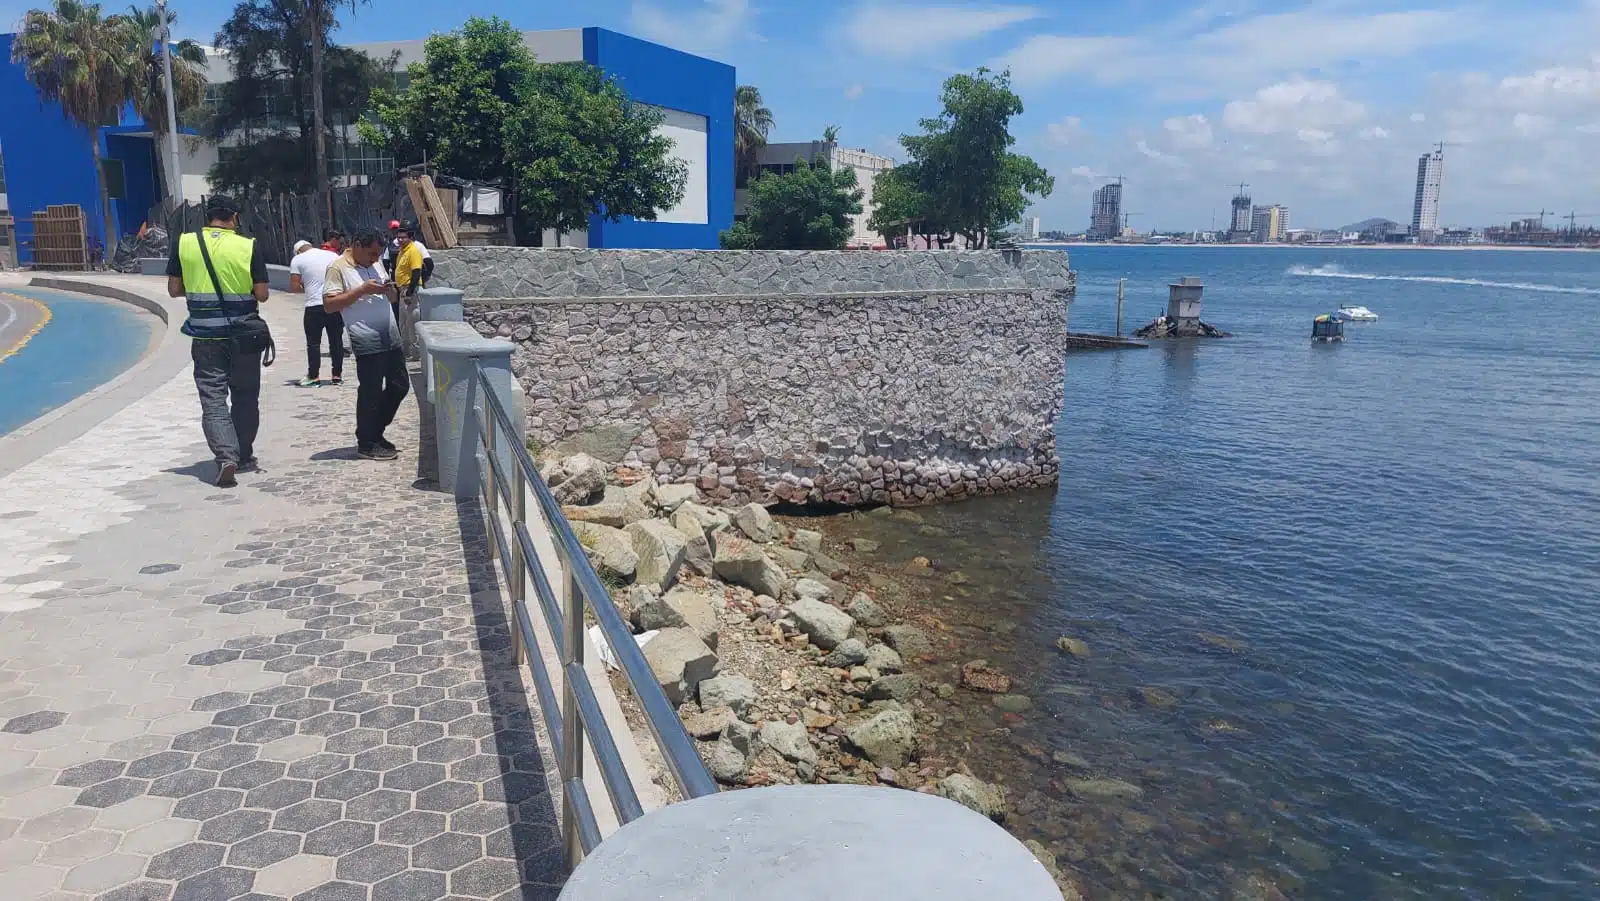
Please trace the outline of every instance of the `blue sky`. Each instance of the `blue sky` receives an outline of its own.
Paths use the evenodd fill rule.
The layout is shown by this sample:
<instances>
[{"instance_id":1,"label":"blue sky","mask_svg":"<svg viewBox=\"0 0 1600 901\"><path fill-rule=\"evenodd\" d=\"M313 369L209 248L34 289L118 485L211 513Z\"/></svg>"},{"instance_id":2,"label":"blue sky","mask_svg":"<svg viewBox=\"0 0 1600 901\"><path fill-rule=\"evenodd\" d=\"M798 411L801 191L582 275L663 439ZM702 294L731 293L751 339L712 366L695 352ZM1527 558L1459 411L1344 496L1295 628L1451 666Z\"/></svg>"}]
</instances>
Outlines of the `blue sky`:
<instances>
[{"instance_id":1,"label":"blue sky","mask_svg":"<svg viewBox=\"0 0 1600 901\"><path fill-rule=\"evenodd\" d=\"M1126 207L1139 229L1205 228L1226 210L1231 183L1249 182L1256 201L1285 203L1294 225L1331 227L1374 215L1409 221L1417 157L1437 141L1448 142L1441 216L1447 224L1488 224L1543 207L1600 214L1600 2L1294 2L1127 0L1117 3L798 2L794 0L591 0L580 5L483 0L445 6L378 0L349 18L339 37L342 42L413 38L432 14L434 30L449 30L470 14L498 14L527 29L600 25L719 59L737 66L740 82L758 85L778 121L773 140L809 140L836 122L844 143L898 156L896 138L936 111L939 84L948 74L977 67L1010 68L1027 110L1013 125L1019 149L1034 156L1057 177L1057 191L1035 207L1047 228L1080 229L1087 223L1089 192L1108 175L1126 175ZM180 32L207 41L232 4L221 0L175 0Z\"/></svg>"}]
</instances>

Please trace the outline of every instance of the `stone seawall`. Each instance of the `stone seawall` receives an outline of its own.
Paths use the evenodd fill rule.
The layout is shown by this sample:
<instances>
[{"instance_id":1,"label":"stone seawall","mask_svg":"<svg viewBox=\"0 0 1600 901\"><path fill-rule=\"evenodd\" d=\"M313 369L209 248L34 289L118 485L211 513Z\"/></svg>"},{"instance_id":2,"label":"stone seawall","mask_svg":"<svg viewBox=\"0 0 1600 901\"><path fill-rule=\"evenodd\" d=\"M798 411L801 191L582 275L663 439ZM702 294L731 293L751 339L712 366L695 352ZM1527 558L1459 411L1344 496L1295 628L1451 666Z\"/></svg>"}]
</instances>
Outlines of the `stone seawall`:
<instances>
[{"instance_id":1,"label":"stone seawall","mask_svg":"<svg viewBox=\"0 0 1600 901\"><path fill-rule=\"evenodd\" d=\"M861 259L864 269L894 257L924 257L889 266L907 279L931 278L934 269L964 269L946 279L1034 281L994 288L820 290L789 294L752 290L694 294L676 292L677 283L636 272L647 288L589 283L610 267L631 265L595 251L511 251L536 258L526 268L509 256L488 275L483 250L438 253L440 280L467 291L466 319L482 333L515 340L513 368L528 395L528 434L535 443L566 453L582 450L608 461L652 471L663 482L692 482L717 500L911 504L1051 484L1058 478L1054 431L1061 404L1067 310L1074 284L1063 254L1035 265L1028 254L954 254L791 254L764 285L871 283L866 272L840 268L839 258ZM487 293L540 281L599 296L506 296ZM602 257L588 272L542 276L552 256ZM706 287L712 268L691 258L677 264L691 287ZM621 256L736 257L720 253L619 252ZM749 273L753 260L724 270Z\"/></svg>"}]
</instances>

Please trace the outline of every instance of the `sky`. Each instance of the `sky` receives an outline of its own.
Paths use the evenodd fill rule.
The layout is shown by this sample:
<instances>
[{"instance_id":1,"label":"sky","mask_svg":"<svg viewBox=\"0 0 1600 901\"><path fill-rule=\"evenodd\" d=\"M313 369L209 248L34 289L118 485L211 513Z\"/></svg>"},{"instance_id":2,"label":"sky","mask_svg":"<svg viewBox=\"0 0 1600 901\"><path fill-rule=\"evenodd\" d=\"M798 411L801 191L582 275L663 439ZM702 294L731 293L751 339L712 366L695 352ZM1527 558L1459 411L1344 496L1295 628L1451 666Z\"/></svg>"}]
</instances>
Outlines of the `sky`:
<instances>
[{"instance_id":1,"label":"sky","mask_svg":"<svg viewBox=\"0 0 1600 901\"><path fill-rule=\"evenodd\" d=\"M1032 207L1047 229L1078 231L1087 226L1091 190L1111 176L1124 176L1124 207L1138 231L1204 229L1226 220L1229 198L1243 181L1257 202L1289 206L1291 226L1332 228L1376 215L1409 223L1418 155L1446 142L1441 222L1482 227L1544 209L1600 215L1600 0L1500 2L1255 2L1251 0L994 3L792 0L590 0L582 4L476 0L446 6L375 0L347 19L336 38L346 43L423 37L422 28L449 31L469 15L498 14L524 29L602 26L734 64L740 83L759 87L776 120L772 141L811 141L830 123L840 126L840 142L903 159L897 138L937 111L940 83L949 75L983 66L1009 71L1026 110L1011 123L1017 151L1034 157L1056 177L1055 192ZM173 0L180 35L208 41L233 4L224 0ZM0 13L17 19L23 6L0 0Z\"/></svg>"}]
</instances>

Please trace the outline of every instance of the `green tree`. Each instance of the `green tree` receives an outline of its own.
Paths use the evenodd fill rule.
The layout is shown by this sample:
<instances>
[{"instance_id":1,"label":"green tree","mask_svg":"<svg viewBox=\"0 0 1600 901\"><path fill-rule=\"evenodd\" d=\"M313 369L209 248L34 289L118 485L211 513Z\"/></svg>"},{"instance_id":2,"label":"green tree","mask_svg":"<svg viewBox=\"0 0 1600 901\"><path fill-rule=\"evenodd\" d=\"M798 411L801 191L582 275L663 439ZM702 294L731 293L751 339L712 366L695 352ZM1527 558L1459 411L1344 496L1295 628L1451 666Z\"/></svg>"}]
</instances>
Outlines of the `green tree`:
<instances>
[{"instance_id":1,"label":"green tree","mask_svg":"<svg viewBox=\"0 0 1600 901\"><path fill-rule=\"evenodd\" d=\"M90 144L97 173L106 248L115 246L109 199L101 158L98 128L116 124L121 110L133 96L139 58L133 53L128 22L122 16L103 16L101 5L73 0L56 0L53 10L31 10L26 13L12 46L12 62L20 64L43 100L59 104L66 118L82 128Z\"/></svg>"},{"instance_id":2,"label":"green tree","mask_svg":"<svg viewBox=\"0 0 1600 901\"><path fill-rule=\"evenodd\" d=\"M131 101L134 111L151 129L157 140L158 154L166 152L167 116L162 51L163 30L159 8L153 6L145 8L130 6L127 16L133 51L139 59ZM206 85L204 49L192 39L170 41L172 85L177 118L181 122L202 102ZM182 196L181 186L169 186L169 193L178 199ZM177 17L168 10L168 34ZM162 170L164 175L170 170L164 166Z\"/></svg>"},{"instance_id":3,"label":"green tree","mask_svg":"<svg viewBox=\"0 0 1600 901\"><path fill-rule=\"evenodd\" d=\"M586 229L589 215L599 215L615 222L624 215L654 221L658 210L671 208L682 199L687 179L687 166L672 156L673 142L655 131L665 116L658 110L632 103L617 84L592 66L576 63L539 65L518 91L518 102L504 126L505 159L515 181L521 230L527 235L550 228L560 233Z\"/></svg>"},{"instance_id":4,"label":"green tree","mask_svg":"<svg viewBox=\"0 0 1600 901\"><path fill-rule=\"evenodd\" d=\"M759 89L751 85L738 85L735 92L734 121L736 185L744 188L758 171L758 152L766 143L774 122L771 110L764 106Z\"/></svg>"},{"instance_id":5,"label":"green tree","mask_svg":"<svg viewBox=\"0 0 1600 901\"><path fill-rule=\"evenodd\" d=\"M901 142L912 162L917 164L918 189L927 196L933 218L967 239L969 247L986 247L990 232L1016 219L1026 209L1028 196L1047 197L1054 188L1054 179L1032 159L1009 151L1015 140L1009 132L1009 120L1023 111L1021 99L1011 90L1009 71L995 74L981 67L973 75L959 74L946 79L942 93L943 110L939 116L921 120L922 134L902 136Z\"/></svg>"},{"instance_id":6,"label":"green tree","mask_svg":"<svg viewBox=\"0 0 1600 901\"><path fill-rule=\"evenodd\" d=\"M830 124L824 127L822 135L822 141L826 143L833 143L837 142L840 128L837 124Z\"/></svg>"},{"instance_id":7,"label":"green tree","mask_svg":"<svg viewBox=\"0 0 1600 901\"><path fill-rule=\"evenodd\" d=\"M936 243L942 248L955 237L935 215L931 198L920 189L920 164L908 163L880 173L873 182L873 198L875 209L867 224L870 229L880 234L892 245L893 239L911 234L923 237L927 247L932 248Z\"/></svg>"},{"instance_id":8,"label":"green tree","mask_svg":"<svg viewBox=\"0 0 1600 901\"><path fill-rule=\"evenodd\" d=\"M654 134L663 114L630 101L619 86L592 67L577 63L538 65L516 29L505 20L474 18L454 33L432 37L425 44L423 61L408 66L409 86L403 91L378 93L375 122L362 123L362 134L404 163L426 161L458 177L499 183L510 190L520 234L533 234L535 229L580 230L590 216L652 218L681 199L687 177L686 168L671 156L672 141Z\"/></svg>"},{"instance_id":9,"label":"green tree","mask_svg":"<svg viewBox=\"0 0 1600 901\"><path fill-rule=\"evenodd\" d=\"M721 233L720 242L724 249L799 249L814 250L843 249L854 231L850 217L862 211L861 200L864 193L858 186L854 170L846 167L834 173L824 162L811 163L802 158L797 160L795 170L786 174L765 173L749 184L747 218Z\"/></svg>"},{"instance_id":10,"label":"green tree","mask_svg":"<svg viewBox=\"0 0 1600 901\"><path fill-rule=\"evenodd\" d=\"M314 175L318 199L318 211L331 216L330 189L326 151L327 141L326 94L329 33L337 27L336 12L343 7L352 11L369 0L305 0L306 39L309 45L311 66L310 85L312 100Z\"/></svg>"}]
</instances>

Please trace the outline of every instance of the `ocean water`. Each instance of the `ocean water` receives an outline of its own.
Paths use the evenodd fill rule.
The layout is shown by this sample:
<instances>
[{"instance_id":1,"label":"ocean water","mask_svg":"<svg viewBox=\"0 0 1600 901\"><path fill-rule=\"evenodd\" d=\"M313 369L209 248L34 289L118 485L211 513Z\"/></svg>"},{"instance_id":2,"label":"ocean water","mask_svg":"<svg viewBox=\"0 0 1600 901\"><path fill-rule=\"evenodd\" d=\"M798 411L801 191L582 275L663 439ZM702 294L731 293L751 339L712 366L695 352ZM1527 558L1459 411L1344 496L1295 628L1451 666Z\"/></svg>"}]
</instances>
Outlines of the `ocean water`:
<instances>
[{"instance_id":1,"label":"ocean water","mask_svg":"<svg viewBox=\"0 0 1600 901\"><path fill-rule=\"evenodd\" d=\"M14 355L0 362L0 435L6 434L114 378L142 358L150 343L156 318L122 302L88 298L47 289L19 288L7 291L39 301L51 309L51 320Z\"/></svg>"},{"instance_id":2,"label":"ocean water","mask_svg":"<svg viewBox=\"0 0 1600 901\"><path fill-rule=\"evenodd\" d=\"M1013 831L1040 839L1077 872L1089 899L1306 899L1600 899L1600 255L1574 253L1099 247L1070 249L1080 279L1071 328L1110 333L1117 277L1127 278L1126 325L1144 324L1164 308L1166 283L1188 274L1205 279L1204 319L1236 337L1154 344L1150 349L1072 353L1066 366L1059 491L928 508L909 523L868 517L860 525L884 539L889 564L918 553L967 576L951 593L956 632L1014 673L1036 705L1017 722L968 711L971 754L1007 783L1023 812ZM1311 319L1347 301L1369 306L1381 321L1348 327L1343 345L1311 345ZM1142 798L1086 802L1069 783L1083 777L1120 779L1141 787ZM1086 640L1093 656L1079 660L1051 646L1063 632Z\"/></svg>"}]
</instances>

